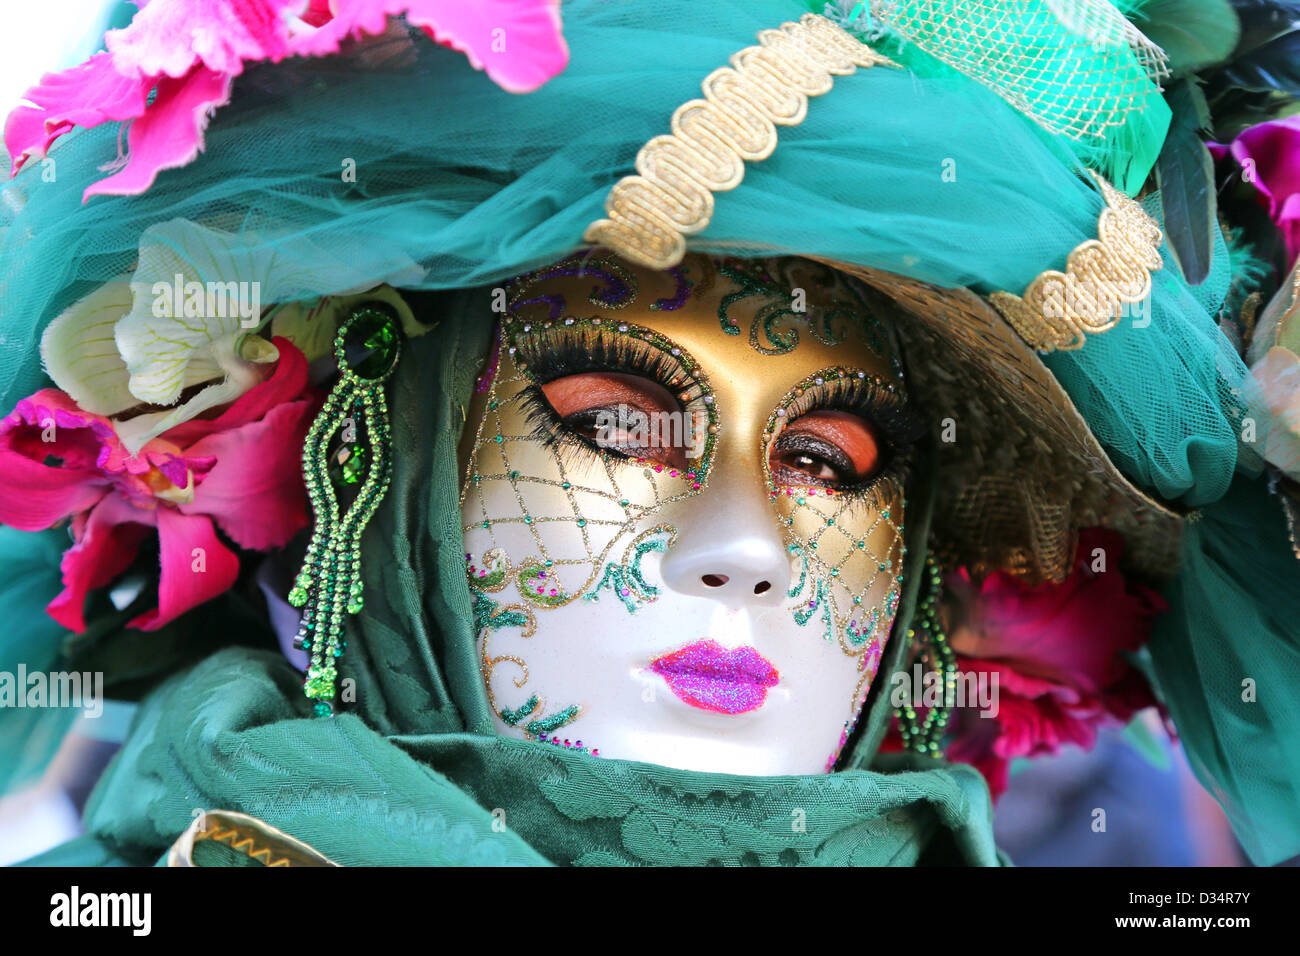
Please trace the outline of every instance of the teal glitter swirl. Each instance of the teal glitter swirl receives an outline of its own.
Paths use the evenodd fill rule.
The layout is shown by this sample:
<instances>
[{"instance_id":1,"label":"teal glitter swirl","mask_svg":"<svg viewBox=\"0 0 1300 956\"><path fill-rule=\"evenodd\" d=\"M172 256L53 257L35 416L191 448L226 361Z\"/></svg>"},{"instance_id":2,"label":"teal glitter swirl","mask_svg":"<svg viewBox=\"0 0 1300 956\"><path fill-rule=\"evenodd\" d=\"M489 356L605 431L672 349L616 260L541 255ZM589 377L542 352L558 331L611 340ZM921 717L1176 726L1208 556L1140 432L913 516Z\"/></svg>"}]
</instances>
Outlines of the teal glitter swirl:
<instances>
[{"instance_id":1,"label":"teal glitter swirl","mask_svg":"<svg viewBox=\"0 0 1300 956\"><path fill-rule=\"evenodd\" d=\"M806 605L794 610L793 615L795 621L800 627L807 626L810 621L820 613L823 624L823 638L828 642L833 641L834 637L829 601L825 592L825 585L823 579L817 578L813 590L813 598Z\"/></svg>"},{"instance_id":2,"label":"teal glitter swirl","mask_svg":"<svg viewBox=\"0 0 1300 956\"><path fill-rule=\"evenodd\" d=\"M632 562L630 566L630 575L640 592L650 598L656 597L659 592L658 588L648 583L644 578L641 563L645 555L651 552L665 553L668 542L672 536L672 532L664 531L657 536L651 537L637 544Z\"/></svg>"},{"instance_id":3,"label":"teal glitter swirl","mask_svg":"<svg viewBox=\"0 0 1300 956\"><path fill-rule=\"evenodd\" d=\"M781 327L781 320L790 319L806 322L809 334L820 343L831 346L844 342L854 330L876 354L886 355L886 333L867 302L840 298L828 304L795 309L793 298L794 290L767 272L764 264L737 260L723 260L718 265L718 272L740 288L722 297L717 311L722 330L729 335L740 335L740 326L729 312L736 303L757 295L768 300L758 308L750 324L749 338L751 346L764 355L783 355L795 349L800 341L798 329ZM828 266L820 268L828 277L834 274Z\"/></svg>"},{"instance_id":4,"label":"teal glitter swirl","mask_svg":"<svg viewBox=\"0 0 1300 956\"><path fill-rule=\"evenodd\" d=\"M788 553L801 557L801 566L799 578L797 584L788 591L787 597L794 598L804 589L806 583L808 572L808 558L806 553L801 546L793 543L788 546Z\"/></svg>"},{"instance_id":5,"label":"teal glitter swirl","mask_svg":"<svg viewBox=\"0 0 1300 956\"><path fill-rule=\"evenodd\" d=\"M855 632L854 627L855 621L850 621L845 627L845 635L850 644L856 647L861 647L871 641L876 632L879 625L880 615L879 609L873 607L864 620L864 627Z\"/></svg>"},{"instance_id":6,"label":"teal glitter swirl","mask_svg":"<svg viewBox=\"0 0 1300 956\"><path fill-rule=\"evenodd\" d=\"M481 634L488 629L494 631L509 627L523 628L530 623L528 615L517 611L503 610L498 603L476 588L471 587L474 620L477 633ZM530 721L523 728L526 734L534 736L547 733L566 725L576 719L580 711L578 705L571 705L556 714ZM518 709L501 709L497 715L508 726L514 727L537 710L541 703L540 698L534 694Z\"/></svg>"},{"instance_id":7,"label":"teal glitter swirl","mask_svg":"<svg viewBox=\"0 0 1300 956\"><path fill-rule=\"evenodd\" d=\"M476 633L482 633L485 629L496 630L507 627L524 628L529 622L527 616L521 612L508 610L499 610L501 606L477 588L470 587L473 600L472 607Z\"/></svg>"},{"instance_id":8,"label":"teal glitter swirl","mask_svg":"<svg viewBox=\"0 0 1300 956\"><path fill-rule=\"evenodd\" d=\"M607 565L598 583L587 593L583 595L584 600L598 601L601 590L609 588L623 604L629 613L635 613L638 607L657 598L659 589L645 580L641 564L645 555L653 551L664 553L672 532L665 531L634 544L633 557L624 563Z\"/></svg>"},{"instance_id":9,"label":"teal glitter swirl","mask_svg":"<svg viewBox=\"0 0 1300 956\"><path fill-rule=\"evenodd\" d=\"M753 348L763 354L772 355L780 355L788 353L798 346L799 335L796 329L779 327L778 322L784 318L799 318L803 314L778 302L769 302L760 308L753 319L750 330L750 343ZM771 346L764 345L760 340L759 328Z\"/></svg>"},{"instance_id":10,"label":"teal glitter swirl","mask_svg":"<svg viewBox=\"0 0 1300 956\"><path fill-rule=\"evenodd\" d=\"M532 695L523 706L515 710L503 709L498 713L503 722L512 727L517 726L519 722L533 713L541 703L538 695Z\"/></svg>"},{"instance_id":11,"label":"teal glitter swirl","mask_svg":"<svg viewBox=\"0 0 1300 956\"><path fill-rule=\"evenodd\" d=\"M580 709L577 705L573 705L550 716L529 722L524 728L527 733L534 735L545 733L550 733L572 722L578 715Z\"/></svg>"},{"instance_id":12,"label":"teal glitter swirl","mask_svg":"<svg viewBox=\"0 0 1300 956\"><path fill-rule=\"evenodd\" d=\"M633 590L629 574L621 565L611 563L607 565L599 582L587 593L583 595L583 600L599 602L599 593L608 587L630 613L635 613L643 599Z\"/></svg>"}]
</instances>

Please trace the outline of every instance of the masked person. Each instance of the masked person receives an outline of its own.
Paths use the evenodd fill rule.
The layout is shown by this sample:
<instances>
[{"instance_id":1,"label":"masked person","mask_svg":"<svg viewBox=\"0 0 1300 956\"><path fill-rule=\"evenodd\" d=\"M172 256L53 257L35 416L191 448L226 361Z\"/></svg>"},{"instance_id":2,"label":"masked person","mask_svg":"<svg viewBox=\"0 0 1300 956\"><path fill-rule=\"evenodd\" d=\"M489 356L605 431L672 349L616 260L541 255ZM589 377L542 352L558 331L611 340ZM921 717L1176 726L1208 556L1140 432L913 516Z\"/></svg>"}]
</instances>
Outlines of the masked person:
<instances>
[{"instance_id":1,"label":"masked person","mask_svg":"<svg viewBox=\"0 0 1300 956\"><path fill-rule=\"evenodd\" d=\"M1290 287L1268 309L1247 295L1269 287L1263 239L1169 236L1160 193L1138 195L1171 135L1163 52L1108 4L1079 21L1039 9L974 47L954 42L985 14L964 4L927 19L902 6L847 10L800 3L565 5L563 42L553 5L521 3L506 22L365 19L363 4L307 7L253 53L200 54L164 29L168 0L154 0L86 72L146 68L158 43L192 72L150 80L153 100L46 83L8 126L19 173L6 190L6 396L3 521L28 533L73 519L49 615L78 636L41 653L106 662L116 694L141 698L137 721L86 807L87 834L42 861L232 862L238 843L265 863L996 864L989 794L1005 787L1009 760L1077 743L1157 702L1138 665L1152 668L1183 739L1258 861L1297 851L1285 657L1296 649L1289 408ZM125 167L103 176L108 127L61 136L96 107L104 117L134 116ZM175 118L221 101L196 159ZM1002 42L1037 66L1033 92L997 65ZM1201 266L1170 251L1172 241L1209 250ZM59 164L57 181L37 181L42 156Z\"/></svg>"}]
</instances>

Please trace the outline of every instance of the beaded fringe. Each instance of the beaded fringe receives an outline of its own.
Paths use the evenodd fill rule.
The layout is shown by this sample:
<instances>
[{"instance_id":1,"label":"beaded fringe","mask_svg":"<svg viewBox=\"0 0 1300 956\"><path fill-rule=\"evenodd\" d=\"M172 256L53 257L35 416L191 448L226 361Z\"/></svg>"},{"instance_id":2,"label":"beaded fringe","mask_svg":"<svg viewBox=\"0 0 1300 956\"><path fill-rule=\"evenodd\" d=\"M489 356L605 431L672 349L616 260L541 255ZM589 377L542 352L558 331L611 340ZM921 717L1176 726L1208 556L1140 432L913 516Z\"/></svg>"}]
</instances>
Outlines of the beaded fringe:
<instances>
[{"instance_id":1,"label":"beaded fringe","mask_svg":"<svg viewBox=\"0 0 1300 956\"><path fill-rule=\"evenodd\" d=\"M361 536L388 489L391 479L390 424L383 384L395 365L401 337L391 316L372 305L360 308L341 326L334 346L341 376L309 430L303 449L304 479L316 521L302 568L289 595L289 604L303 609L294 645L309 652L309 665L304 684L305 695L314 702L316 716L330 716L337 693L337 661L345 654L344 615L358 614L363 605L360 559ZM341 508L338 491L361 481L351 504ZM368 357L350 364L347 353L360 344ZM332 476L330 447L338 435L342 440L334 458L338 468ZM377 376L360 373L377 358L383 367Z\"/></svg>"}]
</instances>

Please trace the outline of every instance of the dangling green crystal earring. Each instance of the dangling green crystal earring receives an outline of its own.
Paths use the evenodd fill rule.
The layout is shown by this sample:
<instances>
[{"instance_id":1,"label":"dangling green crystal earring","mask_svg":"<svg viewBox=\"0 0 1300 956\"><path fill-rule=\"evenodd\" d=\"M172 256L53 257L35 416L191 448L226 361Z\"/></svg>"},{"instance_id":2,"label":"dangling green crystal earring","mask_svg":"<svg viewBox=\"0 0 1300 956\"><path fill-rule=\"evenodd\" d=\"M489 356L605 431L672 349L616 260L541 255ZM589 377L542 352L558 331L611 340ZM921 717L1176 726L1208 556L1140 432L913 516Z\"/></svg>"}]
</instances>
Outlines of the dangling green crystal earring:
<instances>
[{"instance_id":1,"label":"dangling green crystal earring","mask_svg":"<svg viewBox=\"0 0 1300 956\"><path fill-rule=\"evenodd\" d=\"M932 557L927 557L925 570L926 580L908 637L920 641L920 654L917 658L940 675L944 705L928 708L924 716L918 715L911 703L893 712L897 719L904 748L928 756L941 757L943 739L951 714L946 702L953 699L958 671L955 656L942 623L943 573Z\"/></svg>"},{"instance_id":2,"label":"dangling green crystal earring","mask_svg":"<svg viewBox=\"0 0 1300 956\"><path fill-rule=\"evenodd\" d=\"M295 645L310 654L304 689L318 717L333 714L338 661L344 654L343 617L361 611L360 544L362 533L386 493L391 479L390 426L383 385L395 368L402 349L403 336L396 312L385 303L371 302L357 307L338 329L333 348L339 369L339 380L310 427L303 450L304 479L316 522L302 568L288 597L292 606L303 608ZM340 506L340 492L354 492L349 505Z\"/></svg>"}]
</instances>

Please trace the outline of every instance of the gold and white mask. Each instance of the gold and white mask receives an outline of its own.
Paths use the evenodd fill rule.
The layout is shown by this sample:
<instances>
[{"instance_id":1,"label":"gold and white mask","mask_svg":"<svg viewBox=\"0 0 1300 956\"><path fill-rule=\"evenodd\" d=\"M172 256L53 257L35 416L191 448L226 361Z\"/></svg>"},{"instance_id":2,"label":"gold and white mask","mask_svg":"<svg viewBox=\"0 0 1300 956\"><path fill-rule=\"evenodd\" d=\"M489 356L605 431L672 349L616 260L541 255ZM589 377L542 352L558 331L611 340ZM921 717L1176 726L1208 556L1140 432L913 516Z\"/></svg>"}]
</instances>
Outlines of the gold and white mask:
<instances>
[{"instance_id":1,"label":"gold and white mask","mask_svg":"<svg viewBox=\"0 0 1300 956\"><path fill-rule=\"evenodd\" d=\"M736 261L693 256L667 273L635 269L608 255L588 252L516 280L509 288L499 363L481 397L461 500L467 573L473 595L483 677L501 732L614 757L703 771L755 774L814 774L830 770L862 708L897 610L903 553L904 473L916 432L892 338L839 273L804 260Z\"/></svg>"}]
</instances>

